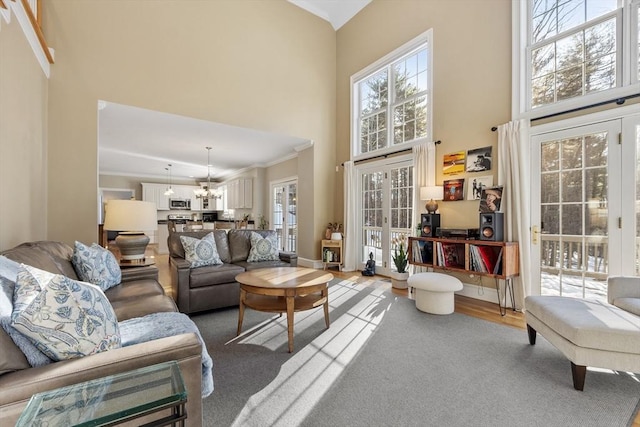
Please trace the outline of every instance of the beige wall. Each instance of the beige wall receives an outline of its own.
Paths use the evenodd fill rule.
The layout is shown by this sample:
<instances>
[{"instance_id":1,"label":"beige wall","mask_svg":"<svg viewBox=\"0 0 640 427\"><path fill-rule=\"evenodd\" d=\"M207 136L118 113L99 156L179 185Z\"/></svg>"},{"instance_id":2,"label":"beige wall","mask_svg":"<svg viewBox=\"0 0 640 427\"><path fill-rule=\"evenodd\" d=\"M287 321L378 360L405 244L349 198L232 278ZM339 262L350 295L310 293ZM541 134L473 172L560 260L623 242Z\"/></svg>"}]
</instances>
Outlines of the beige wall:
<instances>
[{"instance_id":1,"label":"beige wall","mask_svg":"<svg viewBox=\"0 0 640 427\"><path fill-rule=\"evenodd\" d=\"M489 128L510 121L511 83L511 0L456 0L452 1L434 0L375 0L337 32L337 164L349 160L350 121L350 76L427 30L433 28L433 60L434 64L433 87L433 128L434 140L441 140L442 144L437 146L437 185L445 179L442 172L442 157L447 153L492 145L496 151L497 135ZM440 202L443 226L451 228L478 226L478 201ZM336 180L335 193L341 196L336 198L335 216L342 216L342 167L341 172ZM453 178L472 178L474 174L461 174ZM497 183L497 171L495 166L492 171Z\"/></svg>"},{"instance_id":2,"label":"beige wall","mask_svg":"<svg viewBox=\"0 0 640 427\"><path fill-rule=\"evenodd\" d=\"M52 0L43 4L45 35L49 44L56 49L56 60L49 86L49 203L49 238L71 242L75 239L86 241L96 240L97 173L96 104L99 99L233 125L303 137L314 141L314 153L299 179L311 182L322 181L333 187L333 174L328 174L325 166L335 158L335 33L328 23L283 0L263 1L238 0L145 2L139 1L115 2L108 0L81 2L67 0ZM332 200L324 192L301 194L301 203L312 208L305 215L304 228L312 231L306 238L319 241L320 225L334 209ZM317 255L314 243L301 245L300 256L312 258ZM313 205L319 203L330 213L312 211Z\"/></svg>"},{"instance_id":3,"label":"beige wall","mask_svg":"<svg viewBox=\"0 0 640 427\"><path fill-rule=\"evenodd\" d=\"M46 227L47 209L46 174L47 167L46 130L47 115L46 111L48 82L16 19L13 15L9 24L0 17L0 250L7 249L26 241L47 239Z\"/></svg>"}]
</instances>

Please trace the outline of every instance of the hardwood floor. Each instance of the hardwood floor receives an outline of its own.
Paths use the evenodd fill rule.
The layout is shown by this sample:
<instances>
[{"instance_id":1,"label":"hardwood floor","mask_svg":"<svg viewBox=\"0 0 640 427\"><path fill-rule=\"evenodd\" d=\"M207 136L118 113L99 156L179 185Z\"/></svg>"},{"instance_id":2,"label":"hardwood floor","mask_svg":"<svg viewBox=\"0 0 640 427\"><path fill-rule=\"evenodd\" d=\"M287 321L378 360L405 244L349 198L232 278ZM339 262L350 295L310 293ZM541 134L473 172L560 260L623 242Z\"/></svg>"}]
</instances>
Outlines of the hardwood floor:
<instances>
[{"instance_id":1,"label":"hardwood floor","mask_svg":"<svg viewBox=\"0 0 640 427\"><path fill-rule=\"evenodd\" d=\"M525 314L508 309L505 316L501 316L497 304L457 295L455 297L455 311L464 314L496 323L520 329L526 331ZM385 278L379 276L369 277L364 277L358 272L348 272L348 273L331 270L332 274L338 278L349 279L362 284L366 284L372 286L382 286L390 289L394 294L413 299L413 296L406 290L393 289L390 282L381 280ZM162 255L154 254L159 272L159 280L168 295L172 295L171 278L168 260L168 255ZM640 427L640 412L635 419L631 427ZM567 368L569 371L569 364L567 361Z\"/></svg>"}]
</instances>

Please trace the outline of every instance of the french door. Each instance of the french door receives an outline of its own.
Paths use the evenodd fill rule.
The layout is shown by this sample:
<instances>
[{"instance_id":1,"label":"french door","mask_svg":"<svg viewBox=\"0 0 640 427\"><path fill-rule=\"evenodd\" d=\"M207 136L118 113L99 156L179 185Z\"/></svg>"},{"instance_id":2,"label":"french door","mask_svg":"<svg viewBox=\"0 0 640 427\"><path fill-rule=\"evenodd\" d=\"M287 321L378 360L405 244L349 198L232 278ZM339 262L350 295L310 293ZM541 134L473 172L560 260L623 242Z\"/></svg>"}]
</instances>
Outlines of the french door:
<instances>
[{"instance_id":1,"label":"french door","mask_svg":"<svg viewBox=\"0 0 640 427\"><path fill-rule=\"evenodd\" d=\"M285 251L296 252L297 248L297 180L289 180L289 181L272 184L272 210L271 221L273 228L277 233L278 239L278 245L280 249Z\"/></svg>"},{"instance_id":2,"label":"french door","mask_svg":"<svg viewBox=\"0 0 640 427\"><path fill-rule=\"evenodd\" d=\"M636 115L536 135L532 137L532 267L532 283L541 287L531 291L545 295L559 295L606 301L606 280L609 275L636 274L640 271L639 251L640 233L640 116Z\"/></svg>"},{"instance_id":3,"label":"french door","mask_svg":"<svg viewBox=\"0 0 640 427\"><path fill-rule=\"evenodd\" d=\"M409 157L404 156L391 161L370 163L364 166L357 167L358 187L360 196L359 219L361 232L359 235L360 243L358 247L363 248L358 254L357 262L366 263L371 254L376 263L376 273L386 275L397 269L392 261L393 251L398 240L404 238L406 251L406 240L411 234L414 195L413 180L413 162Z\"/></svg>"}]
</instances>

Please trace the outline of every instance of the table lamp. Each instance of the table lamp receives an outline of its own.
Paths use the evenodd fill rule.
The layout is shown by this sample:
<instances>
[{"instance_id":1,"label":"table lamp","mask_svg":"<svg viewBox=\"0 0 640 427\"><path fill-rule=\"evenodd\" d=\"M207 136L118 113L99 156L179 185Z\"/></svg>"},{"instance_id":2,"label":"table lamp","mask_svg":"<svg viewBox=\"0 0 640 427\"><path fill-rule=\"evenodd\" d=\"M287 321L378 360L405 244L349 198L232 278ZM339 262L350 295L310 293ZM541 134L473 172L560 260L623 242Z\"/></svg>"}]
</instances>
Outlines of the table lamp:
<instances>
[{"instance_id":1,"label":"table lamp","mask_svg":"<svg viewBox=\"0 0 640 427\"><path fill-rule=\"evenodd\" d=\"M156 203L133 200L109 200L105 207L105 216L104 229L108 231L118 231L119 233L115 240L116 246L119 248L122 260L131 261L144 260L145 256L145 251L150 239L144 232L157 230L157 212Z\"/></svg>"},{"instance_id":2,"label":"table lamp","mask_svg":"<svg viewBox=\"0 0 640 427\"><path fill-rule=\"evenodd\" d=\"M433 214L437 211L438 205L437 200L443 200L443 186L428 186L420 188L420 199L424 201L428 201L425 206L428 213Z\"/></svg>"}]
</instances>

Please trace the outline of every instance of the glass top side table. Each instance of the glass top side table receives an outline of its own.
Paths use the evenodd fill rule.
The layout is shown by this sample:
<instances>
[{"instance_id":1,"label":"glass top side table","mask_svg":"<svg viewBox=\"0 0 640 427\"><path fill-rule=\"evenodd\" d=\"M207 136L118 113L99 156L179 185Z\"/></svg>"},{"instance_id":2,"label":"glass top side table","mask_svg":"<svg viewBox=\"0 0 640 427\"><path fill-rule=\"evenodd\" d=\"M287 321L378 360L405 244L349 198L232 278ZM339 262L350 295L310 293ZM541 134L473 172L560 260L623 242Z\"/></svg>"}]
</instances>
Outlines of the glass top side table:
<instances>
[{"instance_id":1,"label":"glass top side table","mask_svg":"<svg viewBox=\"0 0 640 427\"><path fill-rule=\"evenodd\" d=\"M75 426L106 426L113 425L170 408L172 413L151 425L183 425L187 416L185 406L187 399L187 394L177 362L171 361L97 379L36 394L32 397L15 426L50 426L54 425Z\"/></svg>"}]
</instances>

